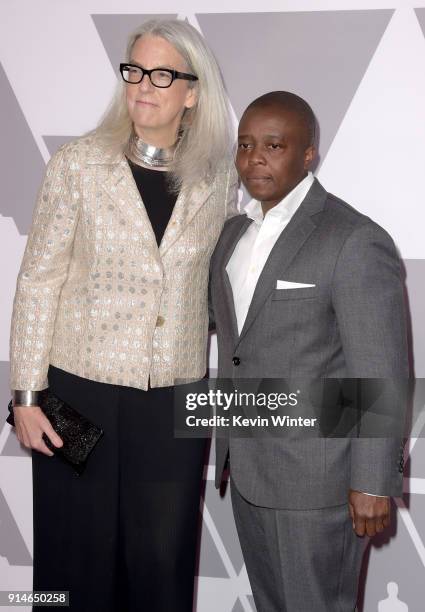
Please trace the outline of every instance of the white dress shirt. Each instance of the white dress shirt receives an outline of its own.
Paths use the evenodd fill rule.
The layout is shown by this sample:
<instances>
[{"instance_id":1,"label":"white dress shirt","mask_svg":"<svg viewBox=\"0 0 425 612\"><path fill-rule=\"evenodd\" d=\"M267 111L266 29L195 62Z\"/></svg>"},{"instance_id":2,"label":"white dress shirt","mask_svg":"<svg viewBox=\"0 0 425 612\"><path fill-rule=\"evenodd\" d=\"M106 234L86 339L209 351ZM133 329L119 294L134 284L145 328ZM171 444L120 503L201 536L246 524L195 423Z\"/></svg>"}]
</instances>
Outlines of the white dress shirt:
<instances>
[{"instance_id":1,"label":"white dress shirt","mask_svg":"<svg viewBox=\"0 0 425 612\"><path fill-rule=\"evenodd\" d=\"M239 241L226 267L232 289L239 333L241 332L260 275L275 243L304 199L314 180L313 172L308 172L307 176L288 194L264 216L260 201L254 200L249 202L244 211L253 221Z\"/></svg>"}]
</instances>

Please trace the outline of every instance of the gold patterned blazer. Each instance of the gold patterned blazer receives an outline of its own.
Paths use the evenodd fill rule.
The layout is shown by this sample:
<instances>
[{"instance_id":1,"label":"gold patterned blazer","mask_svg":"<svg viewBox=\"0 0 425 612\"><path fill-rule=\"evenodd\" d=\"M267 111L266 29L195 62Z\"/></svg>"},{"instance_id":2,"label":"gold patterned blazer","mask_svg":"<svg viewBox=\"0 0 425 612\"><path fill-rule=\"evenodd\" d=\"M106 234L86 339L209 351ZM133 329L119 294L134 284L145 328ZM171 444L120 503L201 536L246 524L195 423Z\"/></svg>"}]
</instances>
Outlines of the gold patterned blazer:
<instances>
[{"instance_id":1,"label":"gold patterned blazer","mask_svg":"<svg viewBox=\"0 0 425 612\"><path fill-rule=\"evenodd\" d=\"M208 319L207 297L209 261L226 218L237 213L237 174L233 167L220 171L208 186L202 179L190 195L181 190L159 248L145 208L127 161L122 153L113 154L98 137L90 135L63 145L49 161L33 214L32 223L18 277L13 305L10 340L10 389L40 390L48 386L47 373L49 364L92 380L147 389L149 378L151 387L173 385L178 378L202 378L206 370Z\"/></svg>"}]
</instances>

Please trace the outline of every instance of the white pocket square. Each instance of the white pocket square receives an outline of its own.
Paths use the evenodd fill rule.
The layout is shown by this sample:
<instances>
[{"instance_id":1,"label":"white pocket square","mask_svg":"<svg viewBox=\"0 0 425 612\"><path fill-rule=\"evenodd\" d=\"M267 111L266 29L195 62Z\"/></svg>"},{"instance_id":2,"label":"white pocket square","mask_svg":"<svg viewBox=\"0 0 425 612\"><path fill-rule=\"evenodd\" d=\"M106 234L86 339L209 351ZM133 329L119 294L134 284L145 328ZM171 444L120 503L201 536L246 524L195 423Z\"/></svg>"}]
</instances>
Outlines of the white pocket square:
<instances>
[{"instance_id":1,"label":"white pocket square","mask_svg":"<svg viewBox=\"0 0 425 612\"><path fill-rule=\"evenodd\" d=\"M288 289L303 288L314 287L317 285L313 284L310 284L293 282L281 280L277 280L276 289Z\"/></svg>"}]
</instances>

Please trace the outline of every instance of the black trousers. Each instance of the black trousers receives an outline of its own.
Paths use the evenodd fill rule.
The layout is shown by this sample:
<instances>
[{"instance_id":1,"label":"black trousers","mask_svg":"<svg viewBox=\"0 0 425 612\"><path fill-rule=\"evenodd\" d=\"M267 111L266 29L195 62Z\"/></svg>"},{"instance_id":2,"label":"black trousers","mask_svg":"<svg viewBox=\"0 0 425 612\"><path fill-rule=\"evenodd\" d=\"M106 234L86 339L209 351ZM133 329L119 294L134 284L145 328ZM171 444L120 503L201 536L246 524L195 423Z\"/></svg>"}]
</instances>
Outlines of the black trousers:
<instances>
[{"instance_id":1,"label":"black trousers","mask_svg":"<svg viewBox=\"0 0 425 612\"><path fill-rule=\"evenodd\" d=\"M58 396L104 429L105 433L90 456L85 471L80 477L57 457L32 450L34 548L33 571L33 590L69 590L71 612L192 612L192 606L199 521L199 506L206 439L175 439L173 423L173 386L146 390L97 382L82 378L50 365L48 375L49 386Z\"/></svg>"}]
</instances>

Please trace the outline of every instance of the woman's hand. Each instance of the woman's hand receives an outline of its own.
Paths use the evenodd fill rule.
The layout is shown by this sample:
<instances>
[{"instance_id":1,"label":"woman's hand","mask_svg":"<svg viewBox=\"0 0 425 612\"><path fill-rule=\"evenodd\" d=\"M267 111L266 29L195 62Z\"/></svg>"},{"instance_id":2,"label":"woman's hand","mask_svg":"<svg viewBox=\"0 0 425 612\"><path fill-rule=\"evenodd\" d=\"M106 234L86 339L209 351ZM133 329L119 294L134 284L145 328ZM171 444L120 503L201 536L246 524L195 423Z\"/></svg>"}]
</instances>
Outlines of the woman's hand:
<instances>
[{"instance_id":1,"label":"woman's hand","mask_svg":"<svg viewBox=\"0 0 425 612\"><path fill-rule=\"evenodd\" d=\"M34 449L49 456L55 455L46 445L42 437L43 433L47 433L46 434L54 446L59 447L63 446L63 441L54 430L50 422L39 406L21 406L17 405L13 407L16 432L19 440L25 447Z\"/></svg>"}]
</instances>

